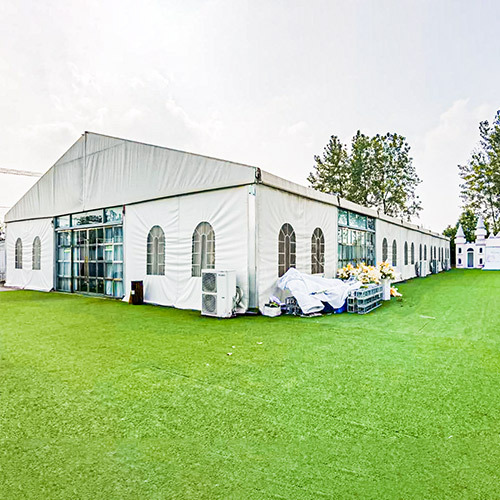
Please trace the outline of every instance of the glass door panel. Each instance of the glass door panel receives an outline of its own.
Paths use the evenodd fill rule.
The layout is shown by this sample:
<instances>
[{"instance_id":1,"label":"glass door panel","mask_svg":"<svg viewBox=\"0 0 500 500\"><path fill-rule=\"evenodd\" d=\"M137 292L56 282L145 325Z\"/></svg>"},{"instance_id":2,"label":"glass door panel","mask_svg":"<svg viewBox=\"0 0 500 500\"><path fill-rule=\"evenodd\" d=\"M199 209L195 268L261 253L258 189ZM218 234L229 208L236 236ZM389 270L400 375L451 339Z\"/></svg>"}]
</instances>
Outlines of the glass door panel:
<instances>
[{"instance_id":1,"label":"glass door panel","mask_svg":"<svg viewBox=\"0 0 500 500\"><path fill-rule=\"evenodd\" d=\"M123 227L95 227L57 233L57 290L101 294L121 298L123 294Z\"/></svg>"}]
</instances>

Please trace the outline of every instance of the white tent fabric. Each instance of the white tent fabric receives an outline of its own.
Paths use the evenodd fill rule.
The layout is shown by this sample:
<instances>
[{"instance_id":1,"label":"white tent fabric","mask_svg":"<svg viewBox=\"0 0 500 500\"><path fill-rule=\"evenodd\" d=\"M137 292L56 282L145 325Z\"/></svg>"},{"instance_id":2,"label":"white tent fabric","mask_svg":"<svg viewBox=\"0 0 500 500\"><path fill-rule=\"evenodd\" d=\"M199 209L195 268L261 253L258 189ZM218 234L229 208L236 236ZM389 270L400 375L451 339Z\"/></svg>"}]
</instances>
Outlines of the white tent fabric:
<instances>
[{"instance_id":1,"label":"white tent fabric","mask_svg":"<svg viewBox=\"0 0 500 500\"><path fill-rule=\"evenodd\" d=\"M286 294L278 288L278 238L280 229L284 223L288 223L293 227L296 237L296 265L298 270L305 273L311 273L311 238L314 230L318 227L322 229L325 239L325 277L334 277L337 261L337 211L336 207L264 186L259 185L257 191L257 208L258 282L259 306L261 310L271 295L275 295L282 299Z\"/></svg>"},{"instance_id":2,"label":"white tent fabric","mask_svg":"<svg viewBox=\"0 0 500 500\"><path fill-rule=\"evenodd\" d=\"M53 287L54 259L54 234L51 219L39 219L29 221L10 223L7 228L7 236L6 240L7 248L7 281L5 285L26 289L45 291L50 291ZM33 241L37 235L41 241L41 270L32 270ZM18 237L22 242L22 269L15 269L15 247Z\"/></svg>"},{"instance_id":3,"label":"white tent fabric","mask_svg":"<svg viewBox=\"0 0 500 500\"><path fill-rule=\"evenodd\" d=\"M320 312L324 309L324 302L329 304L335 309L341 308L350 292L359 288L362 284L358 281L350 283L346 283L338 279L329 279L316 275L312 275L300 272L293 268L291 268L279 279L278 286L281 290L288 290L296 300L302 311L305 314Z\"/></svg>"},{"instance_id":4,"label":"white tent fabric","mask_svg":"<svg viewBox=\"0 0 500 500\"><path fill-rule=\"evenodd\" d=\"M245 312L248 306L249 290L248 258L248 209L249 187L229 189L195 194L127 206L126 210L124 231L125 237L125 257L126 295L124 301L129 298L131 280L144 280L145 302L187 309L201 310L201 277L191 277L192 265L192 237L197 224L205 221L210 223L215 233L215 268L223 270L237 270L237 284L243 292L243 298L239 308L239 312ZM147 237L150 230L155 225L161 226L165 234L165 276L146 275L147 249Z\"/></svg>"},{"instance_id":5,"label":"white tent fabric","mask_svg":"<svg viewBox=\"0 0 500 500\"><path fill-rule=\"evenodd\" d=\"M86 132L37 183L5 216L6 222L54 216L168 197L183 194L243 185L255 182L257 168L179 151Z\"/></svg>"},{"instance_id":6,"label":"white tent fabric","mask_svg":"<svg viewBox=\"0 0 500 500\"><path fill-rule=\"evenodd\" d=\"M201 279L191 277L192 233L199 222L206 221L213 226L216 237L216 268L220 270L236 270L238 284L244 292L240 312L250 307L263 307L271 295L285 296L287 292L278 289L278 235L283 224L288 223L293 227L296 239L296 267L301 273L311 274L311 239L315 229L320 227L325 239L325 278L334 278L338 261L338 207L376 217L376 260L382 261L382 240L387 237L390 251L394 240L397 245L396 272L405 279L415 276L415 264L404 263L404 244L414 242L416 258L421 244L428 247L426 266L430 259L430 247L449 248L448 239L405 222L379 214L373 210L290 182L250 166L87 132L81 137L7 214L8 284L49 291L53 285L54 255L54 231L50 223L53 217L97 209L124 206L124 279L127 299L131 280L144 280L146 302L185 308L201 309ZM153 225L161 225L166 235L166 276L146 276L146 244L148 232ZM38 235L42 240L42 271L32 271L31 266L31 250L33 239ZM14 266L14 246L18 235L23 238L24 255L23 270L16 270Z\"/></svg>"},{"instance_id":7,"label":"white tent fabric","mask_svg":"<svg viewBox=\"0 0 500 500\"><path fill-rule=\"evenodd\" d=\"M491 235L486 241L485 256L485 264L482 270L500 270L500 233L495 236Z\"/></svg>"},{"instance_id":8,"label":"white tent fabric","mask_svg":"<svg viewBox=\"0 0 500 500\"><path fill-rule=\"evenodd\" d=\"M6 246L5 240L0 240L0 281L2 281L5 279L6 271Z\"/></svg>"}]
</instances>

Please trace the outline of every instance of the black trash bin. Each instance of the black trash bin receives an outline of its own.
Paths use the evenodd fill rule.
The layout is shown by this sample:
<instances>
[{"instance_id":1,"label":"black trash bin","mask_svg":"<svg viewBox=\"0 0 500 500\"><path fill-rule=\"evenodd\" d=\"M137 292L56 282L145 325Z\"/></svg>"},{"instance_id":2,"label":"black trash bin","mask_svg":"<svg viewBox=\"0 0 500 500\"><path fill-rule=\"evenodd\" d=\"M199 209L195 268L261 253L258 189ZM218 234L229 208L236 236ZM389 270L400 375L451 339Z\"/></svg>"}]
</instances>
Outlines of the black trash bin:
<instances>
[{"instance_id":1,"label":"black trash bin","mask_svg":"<svg viewBox=\"0 0 500 500\"><path fill-rule=\"evenodd\" d=\"M132 281L131 284L131 289L130 298L129 302L134 305L142 305L144 301L143 296L143 281Z\"/></svg>"}]
</instances>

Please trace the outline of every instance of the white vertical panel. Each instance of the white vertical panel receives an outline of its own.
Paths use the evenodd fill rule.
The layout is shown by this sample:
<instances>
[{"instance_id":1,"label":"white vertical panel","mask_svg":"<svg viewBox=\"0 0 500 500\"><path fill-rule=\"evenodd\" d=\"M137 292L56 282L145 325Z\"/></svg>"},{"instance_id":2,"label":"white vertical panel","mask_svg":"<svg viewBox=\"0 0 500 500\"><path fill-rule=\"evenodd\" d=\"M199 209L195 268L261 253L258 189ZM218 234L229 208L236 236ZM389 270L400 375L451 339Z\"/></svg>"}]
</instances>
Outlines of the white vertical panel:
<instances>
[{"instance_id":1,"label":"white vertical panel","mask_svg":"<svg viewBox=\"0 0 500 500\"><path fill-rule=\"evenodd\" d=\"M243 299L239 312L247 311L249 297L248 278L248 226L247 207L248 187L241 187L194 194L126 206L124 234L125 239L126 287L126 301L130 293L130 282L134 280L144 280L145 302L187 309L201 310L201 277L191 277L192 259L192 238L194 230L199 223L205 221L211 224L215 233L216 270L235 270L237 275L237 284L243 292ZM164 230L166 243L165 250L166 260L165 276L147 276L146 271L146 252L148 231L155 225L159 225Z\"/></svg>"},{"instance_id":2,"label":"white vertical panel","mask_svg":"<svg viewBox=\"0 0 500 500\"><path fill-rule=\"evenodd\" d=\"M49 291L53 288L54 272L54 232L51 219L36 219L38 220L16 222L7 224L7 236L6 240L7 254L7 276L6 285L26 289L45 291ZM33 241L37 235L41 241L41 270L32 270L32 261ZM21 238L23 248L22 269L15 269L15 245L18 238Z\"/></svg>"}]
</instances>

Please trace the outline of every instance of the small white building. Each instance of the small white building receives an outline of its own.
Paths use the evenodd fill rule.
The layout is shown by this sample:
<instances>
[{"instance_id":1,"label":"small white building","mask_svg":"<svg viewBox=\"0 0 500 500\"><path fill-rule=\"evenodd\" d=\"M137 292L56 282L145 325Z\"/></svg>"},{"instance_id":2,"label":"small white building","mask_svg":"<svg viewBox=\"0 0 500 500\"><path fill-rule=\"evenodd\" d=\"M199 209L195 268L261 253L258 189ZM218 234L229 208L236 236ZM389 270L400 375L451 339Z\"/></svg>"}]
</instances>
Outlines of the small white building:
<instances>
[{"instance_id":1,"label":"small white building","mask_svg":"<svg viewBox=\"0 0 500 500\"><path fill-rule=\"evenodd\" d=\"M475 242L467 242L465 236L462 226L459 225L455 239L456 247L456 268L472 268L488 270L500 270L500 235L491 235L486 239L487 232L485 226L483 218L480 216L478 220L475 232L476 237Z\"/></svg>"},{"instance_id":2,"label":"small white building","mask_svg":"<svg viewBox=\"0 0 500 500\"><path fill-rule=\"evenodd\" d=\"M303 272L334 277L338 268L348 263L389 261L403 280L449 268L449 240L444 236L343 199L292 183L255 167L117 138L86 132L25 195L6 215L7 285L36 290L95 294L128 300L132 280L144 281L145 302L190 309L201 309L201 269L235 270L242 297L238 312L262 308L272 294L279 294L276 281L292 266Z\"/></svg>"}]
</instances>

